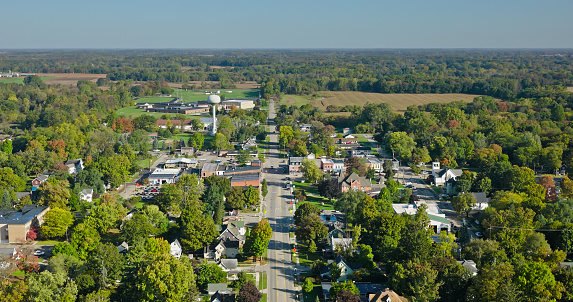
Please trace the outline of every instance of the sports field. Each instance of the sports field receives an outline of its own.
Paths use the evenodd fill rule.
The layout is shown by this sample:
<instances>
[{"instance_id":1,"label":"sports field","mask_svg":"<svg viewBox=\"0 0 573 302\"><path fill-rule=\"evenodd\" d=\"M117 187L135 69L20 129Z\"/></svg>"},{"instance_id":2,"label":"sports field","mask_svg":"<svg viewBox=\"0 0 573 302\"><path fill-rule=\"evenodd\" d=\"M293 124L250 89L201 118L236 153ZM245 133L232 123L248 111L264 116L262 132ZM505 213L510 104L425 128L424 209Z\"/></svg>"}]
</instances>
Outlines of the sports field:
<instances>
[{"instance_id":1,"label":"sports field","mask_svg":"<svg viewBox=\"0 0 573 302\"><path fill-rule=\"evenodd\" d=\"M332 105L340 106L353 105L363 106L367 103L389 103L397 112L402 113L411 105L421 105L431 103L447 103L455 101L459 101L470 102L480 95L460 94L385 94L348 91L342 92L325 91L320 93L320 97L316 97L291 95L286 95L281 99L281 103L292 104L299 106L309 103L315 107L326 111L327 106Z\"/></svg>"}]
</instances>

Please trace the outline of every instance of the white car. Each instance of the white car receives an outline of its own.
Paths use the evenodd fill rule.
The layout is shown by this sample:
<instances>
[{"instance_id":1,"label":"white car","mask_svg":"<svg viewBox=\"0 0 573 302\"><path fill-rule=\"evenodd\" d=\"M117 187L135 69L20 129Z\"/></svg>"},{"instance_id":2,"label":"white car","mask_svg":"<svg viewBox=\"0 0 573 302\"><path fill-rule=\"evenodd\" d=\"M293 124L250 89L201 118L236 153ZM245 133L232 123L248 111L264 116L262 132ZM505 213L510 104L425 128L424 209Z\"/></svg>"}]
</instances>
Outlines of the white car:
<instances>
[{"instance_id":1,"label":"white car","mask_svg":"<svg viewBox=\"0 0 573 302\"><path fill-rule=\"evenodd\" d=\"M476 232L475 235L479 238L483 238L484 237L482 233L480 232Z\"/></svg>"},{"instance_id":2,"label":"white car","mask_svg":"<svg viewBox=\"0 0 573 302\"><path fill-rule=\"evenodd\" d=\"M33 255L36 256L41 256L45 254L44 252L40 250L35 250L37 251L34 251Z\"/></svg>"}]
</instances>

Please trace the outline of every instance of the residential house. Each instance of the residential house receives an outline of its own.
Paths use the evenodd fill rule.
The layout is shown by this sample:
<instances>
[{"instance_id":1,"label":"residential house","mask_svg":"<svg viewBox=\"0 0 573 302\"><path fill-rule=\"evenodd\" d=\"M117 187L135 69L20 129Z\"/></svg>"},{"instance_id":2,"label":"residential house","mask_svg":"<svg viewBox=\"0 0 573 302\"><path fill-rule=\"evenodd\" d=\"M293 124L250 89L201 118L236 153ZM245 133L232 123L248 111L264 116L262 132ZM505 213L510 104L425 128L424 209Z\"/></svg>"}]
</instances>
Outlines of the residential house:
<instances>
[{"instance_id":1,"label":"residential house","mask_svg":"<svg viewBox=\"0 0 573 302\"><path fill-rule=\"evenodd\" d=\"M372 186L370 181L364 177L361 177L354 172L347 176L342 175L338 178L338 182L342 192L347 192L352 189L356 191L361 191L368 192L372 190Z\"/></svg>"},{"instance_id":2,"label":"residential house","mask_svg":"<svg viewBox=\"0 0 573 302\"><path fill-rule=\"evenodd\" d=\"M224 257L228 258L232 258L236 257L239 252L239 249L242 248L246 238L246 229L243 223L243 227L232 227L229 225L223 225L222 227L224 228L214 243L204 248L204 258L210 259L214 259L218 260Z\"/></svg>"},{"instance_id":3,"label":"residential house","mask_svg":"<svg viewBox=\"0 0 573 302\"><path fill-rule=\"evenodd\" d=\"M344 160L342 159L333 159L333 170L331 171L341 174L345 173L345 167Z\"/></svg>"},{"instance_id":4,"label":"residential house","mask_svg":"<svg viewBox=\"0 0 573 302\"><path fill-rule=\"evenodd\" d=\"M351 128L343 128L343 132L344 134L348 134L352 133L352 132Z\"/></svg>"},{"instance_id":5,"label":"residential house","mask_svg":"<svg viewBox=\"0 0 573 302\"><path fill-rule=\"evenodd\" d=\"M217 173L218 164L216 163L204 163L202 168L201 171L201 178L210 177L208 176L216 175Z\"/></svg>"},{"instance_id":6,"label":"residential house","mask_svg":"<svg viewBox=\"0 0 573 302\"><path fill-rule=\"evenodd\" d=\"M341 276L335 281L340 282L348 280L354 272L362 268L362 263L355 263L349 262L339 255L333 260L328 260L328 265L322 269L321 268L320 274L322 278L330 277L330 271L333 263L335 263L341 271Z\"/></svg>"},{"instance_id":7,"label":"residential house","mask_svg":"<svg viewBox=\"0 0 573 302\"><path fill-rule=\"evenodd\" d=\"M334 252L338 249L336 248L340 248L343 250L350 250L352 247L352 238L340 238L334 237L334 233L333 235L329 237L330 247L330 251Z\"/></svg>"},{"instance_id":8,"label":"residential house","mask_svg":"<svg viewBox=\"0 0 573 302\"><path fill-rule=\"evenodd\" d=\"M369 293L367 302L408 302L408 298L402 297L393 291L387 288L382 291L378 293L374 294L370 294Z\"/></svg>"},{"instance_id":9,"label":"residential house","mask_svg":"<svg viewBox=\"0 0 573 302\"><path fill-rule=\"evenodd\" d=\"M207 290L209 295L213 295L218 292L221 294L228 294L232 293L232 289L230 288L228 288L227 283L210 283L208 284L208 288Z\"/></svg>"},{"instance_id":10,"label":"residential house","mask_svg":"<svg viewBox=\"0 0 573 302\"><path fill-rule=\"evenodd\" d=\"M341 138L337 138L335 139L335 143L340 144L357 144L359 139L351 135L347 135L347 136Z\"/></svg>"},{"instance_id":11,"label":"residential house","mask_svg":"<svg viewBox=\"0 0 573 302\"><path fill-rule=\"evenodd\" d=\"M92 202L93 192L94 192L93 189L87 188L89 189L83 189L79 194L80 201L81 200L83 200L87 202Z\"/></svg>"},{"instance_id":12,"label":"residential house","mask_svg":"<svg viewBox=\"0 0 573 302\"><path fill-rule=\"evenodd\" d=\"M219 263L219 267L224 271L231 274L237 272L238 264L238 260L236 259L221 259Z\"/></svg>"},{"instance_id":13,"label":"residential house","mask_svg":"<svg viewBox=\"0 0 573 302\"><path fill-rule=\"evenodd\" d=\"M65 162L65 166L67 166L69 174L74 175L78 173L84 169L83 163L82 159L75 159L73 160L69 160Z\"/></svg>"},{"instance_id":14,"label":"residential house","mask_svg":"<svg viewBox=\"0 0 573 302\"><path fill-rule=\"evenodd\" d=\"M350 154L351 156L358 157L365 157L373 154L372 153L371 147L359 146L361 147L358 147L351 149Z\"/></svg>"},{"instance_id":15,"label":"residential house","mask_svg":"<svg viewBox=\"0 0 573 302\"><path fill-rule=\"evenodd\" d=\"M436 186L443 186L445 185L447 181L451 179L456 180L456 178L462 175L462 170L457 169L455 170L447 168L448 167L441 169L440 167L440 163L438 162L433 162L432 167L432 175L434 179L434 182Z\"/></svg>"},{"instance_id":16,"label":"residential house","mask_svg":"<svg viewBox=\"0 0 573 302\"><path fill-rule=\"evenodd\" d=\"M312 128L312 124L301 124L300 127L300 131L306 132L310 132L311 128Z\"/></svg>"},{"instance_id":17,"label":"residential house","mask_svg":"<svg viewBox=\"0 0 573 302\"><path fill-rule=\"evenodd\" d=\"M479 271L477 268L476 263L472 260L464 260L460 261L457 261L457 264L458 263L468 270L473 276L475 276L477 275Z\"/></svg>"},{"instance_id":18,"label":"residential house","mask_svg":"<svg viewBox=\"0 0 573 302\"><path fill-rule=\"evenodd\" d=\"M9 210L0 210L0 243L21 243L26 241L28 233L33 226L41 226L43 223L43 218L50 208L46 206L30 205L26 205L20 210L13 209Z\"/></svg>"},{"instance_id":19,"label":"residential house","mask_svg":"<svg viewBox=\"0 0 573 302\"><path fill-rule=\"evenodd\" d=\"M210 298L210 302L235 302L235 294L229 294L219 293L217 290Z\"/></svg>"},{"instance_id":20,"label":"residential house","mask_svg":"<svg viewBox=\"0 0 573 302\"><path fill-rule=\"evenodd\" d=\"M383 168L383 165L381 161L375 157L368 157L367 159L366 166L367 168L371 168L372 169L376 172L378 173L382 172Z\"/></svg>"},{"instance_id":21,"label":"residential house","mask_svg":"<svg viewBox=\"0 0 573 302\"><path fill-rule=\"evenodd\" d=\"M258 145L255 138L249 138L243 143L239 144L239 147L243 150L249 150L252 148L257 148Z\"/></svg>"},{"instance_id":22,"label":"residential house","mask_svg":"<svg viewBox=\"0 0 573 302\"><path fill-rule=\"evenodd\" d=\"M42 184L51 176L49 175L41 175L32 180L32 191L36 191L41 185Z\"/></svg>"},{"instance_id":23,"label":"residential house","mask_svg":"<svg viewBox=\"0 0 573 302\"><path fill-rule=\"evenodd\" d=\"M240 214L239 210L233 210L231 211L226 213L224 217L223 218L223 224L229 224L237 222L242 222L242 225L237 224L233 224L232 228L233 227L240 227L238 228L244 227L244 221L241 221L240 218Z\"/></svg>"},{"instance_id":24,"label":"residential house","mask_svg":"<svg viewBox=\"0 0 573 302\"><path fill-rule=\"evenodd\" d=\"M474 197L476 201L476 205L472 207L472 210L477 210L479 211L484 210L488 207L491 200L492 199L488 198L485 192L473 192L475 193L471 193Z\"/></svg>"},{"instance_id":25,"label":"residential house","mask_svg":"<svg viewBox=\"0 0 573 302\"><path fill-rule=\"evenodd\" d=\"M123 241L118 247L118 252L121 253L125 253L129 251L129 246L127 242Z\"/></svg>"},{"instance_id":26,"label":"residential house","mask_svg":"<svg viewBox=\"0 0 573 302\"><path fill-rule=\"evenodd\" d=\"M346 217L345 213L335 210L322 210L319 216L322 223L326 226L330 228L331 227L335 227L342 230L346 227L345 219Z\"/></svg>"},{"instance_id":27,"label":"residential house","mask_svg":"<svg viewBox=\"0 0 573 302\"><path fill-rule=\"evenodd\" d=\"M174 169L162 169L156 168L148 177L149 183L153 185L166 184L175 184L179 178L179 177L181 173L181 169L178 168Z\"/></svg>"},{"instance_id":28,"label":"residential house","mask_svg":"<svg viewBox=\"0 0 573 302\"><path fill-rule=\"evenodd\" d=\"M354 284L358 290L361 301L366 301L371 294L375 294L380 292L384 290L384 288L381 284L362 282L354 282ZM324 282L320 284L322 288L323 297L325 301L332 301L330 298L330 290L332 287L332 282ZM394 300L387 302L395 302Z\"/></svg>"},{"instance_id":29,"label":"residential house","mask_svg":"<svg viewBox=\"0 0 573 302\"><path fill-rule=\"evenodd\" d=\"M175 239L174 241L170 243L170 254L176 258L179 260L182 254L182 247L178 239Z\"/></svg>"},{"instance_id":30,"label":"residential house","mask_svg":"<svg viewBox=\"0 0 573 302\"><path fill-rule=\"evenodd\" d=\"M333 162L331 159L327 159L323 158L321 160L321 168L324 172L328 172L329 173L333 171Z\"/></svg>"},{"instance_id":31,"label":"residential house","mask_svg":"<svg viewBox=\"0 0 573 302\"><path fill-rule=\"evenodd\" d=\"M396 214L400 214L405 213L409 215L416 215L419 205L423 204L427 205L427 213L430 220L430 225L434 230L435 234L438 234L442 231L451 232L451 224L436 204L426 204L425 202L417 202L414 204L391 204Z\"/></svg>"},{"instance_id":32,"label":"residential house","mask_svg":"<svg viewBox=\"0 0 573 302\"><path fill-rule=\"evenodd\" d=\"M300 168L304 159L304 157L290 157L289 160L289 172L292 173L297 173L301 171Z\"/></svg>"}]
</instances>

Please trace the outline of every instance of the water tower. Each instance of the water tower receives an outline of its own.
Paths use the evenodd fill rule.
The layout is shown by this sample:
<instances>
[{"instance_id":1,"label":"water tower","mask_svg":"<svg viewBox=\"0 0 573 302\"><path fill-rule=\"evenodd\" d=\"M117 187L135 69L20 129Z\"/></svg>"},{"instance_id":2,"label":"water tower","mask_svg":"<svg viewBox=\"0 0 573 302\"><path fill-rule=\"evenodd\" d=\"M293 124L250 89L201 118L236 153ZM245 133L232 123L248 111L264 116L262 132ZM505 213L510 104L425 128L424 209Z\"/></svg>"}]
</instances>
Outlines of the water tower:
<instances>
[{"instance_id":1,"label":"water tower","mask_svg":"<svg viewBox=\"0 0 573 302\"><path fill-rule=\"evenodd\" d=\"M216 104L219 104L221 101L220 97L217 95L209 95L207 102L212 105L213 113L213 123L211 136L215 136L215 135L217 131L216 110Z\"/></svg>"}]
</instances>

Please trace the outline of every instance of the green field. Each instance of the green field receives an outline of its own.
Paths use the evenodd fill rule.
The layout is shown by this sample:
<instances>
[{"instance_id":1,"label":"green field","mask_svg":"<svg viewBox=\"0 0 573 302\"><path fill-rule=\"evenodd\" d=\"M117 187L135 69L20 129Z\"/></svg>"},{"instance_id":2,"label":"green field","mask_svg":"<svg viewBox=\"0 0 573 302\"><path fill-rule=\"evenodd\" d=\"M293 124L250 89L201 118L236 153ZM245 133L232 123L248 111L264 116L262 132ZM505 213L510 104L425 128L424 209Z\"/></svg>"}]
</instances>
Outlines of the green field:
<instances>
[{"instance_id":1,"label":"green field","mask_svg":"<svg viewBox=\"0 0 573 302\"><path fill-rule=\"evenodd\" d=\"M18 77L20 78L4 78L0 79L0 82L5 83L11 83L24 84L23 82L24 78L22 77ZM41 79L42 80L50 79L54 77L50 77L42 76Z\"/></svg>"},{"instance_id":2,"label":"green field","mask_svg":"<svg viewBox=\"0 0 573 302\"><path fill-rule=\"evenodd\" d=\"M249 99L258 98L259 94L259 90L237 89L220 89L221 93L219 95L223 99ZM175 89L171 97L176 97L178 93L182 97L184 102L193 102L198 101L205 100L209 97L204 92L200 91L192 91L190 90L186 91L182 89ZM232 91L232 93L225 93L225 91ZM138 103L143 101L137 100ZM216 91L212 89L208 91Z\"/></svg>"}]
</instances>

